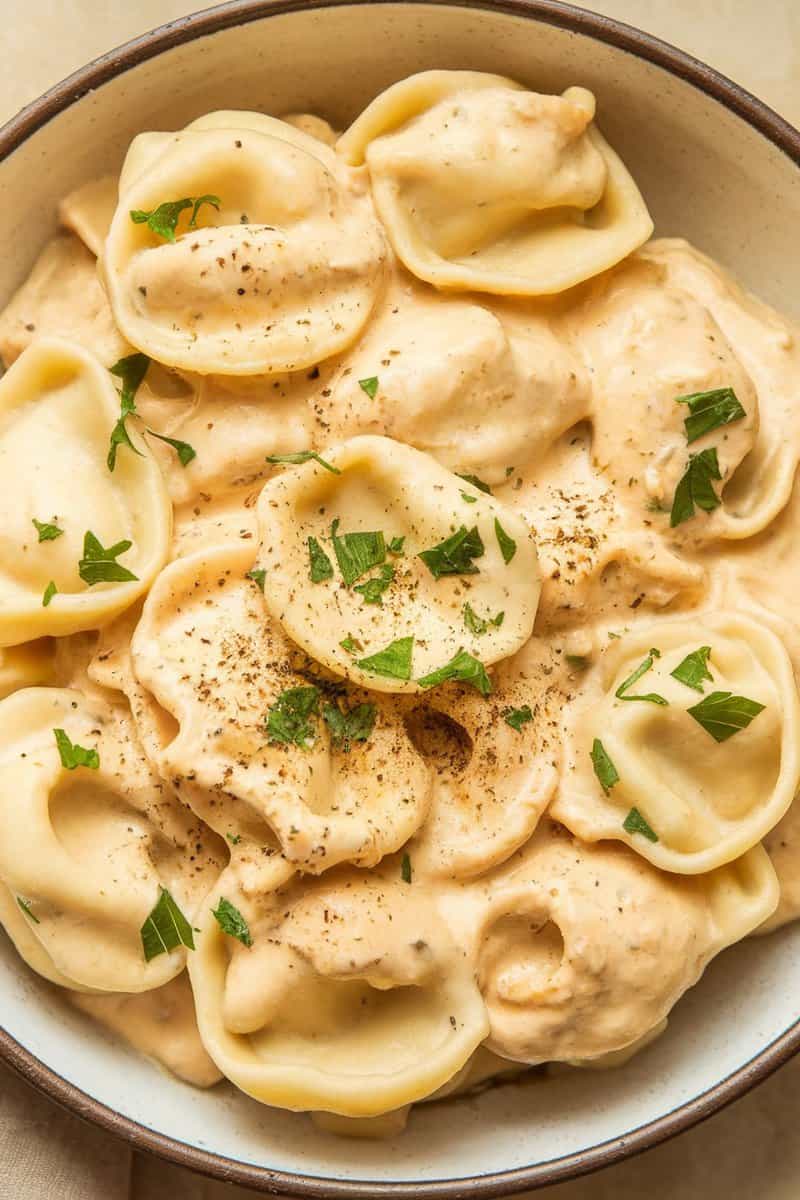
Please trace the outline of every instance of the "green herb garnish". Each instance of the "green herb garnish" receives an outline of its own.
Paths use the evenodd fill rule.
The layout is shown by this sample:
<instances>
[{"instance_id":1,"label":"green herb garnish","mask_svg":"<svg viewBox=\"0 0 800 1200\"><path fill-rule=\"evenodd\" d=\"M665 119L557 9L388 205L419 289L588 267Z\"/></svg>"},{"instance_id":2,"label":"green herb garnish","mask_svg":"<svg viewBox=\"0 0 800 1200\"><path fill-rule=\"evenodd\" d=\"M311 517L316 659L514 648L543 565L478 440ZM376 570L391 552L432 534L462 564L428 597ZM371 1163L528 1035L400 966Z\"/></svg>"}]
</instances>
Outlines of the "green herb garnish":
<instances>
[{"instance_id":1,"label":"green herb garnish","mask_svg":"<svg viewBox=\"0 0 800 1200\"><path fill-rule=\"evenodd\" d=\"M283 691L269 710L266 724L270 741L285 744L294 744L303 749L309 749L316 737L316 722L310 719L319 715L320 690L314 686L298 686Z\"/></svg>"},{"instance_id":2,"label":"green herb garnish","mask_svg":"<svg viewBox=\"0 0 800 1200\"><path fill-rule=\"evenodd\" d=\"M451 660L442 667L416 680L420 686L427 689L448 682L462 682L468 684L477 690L484 696L488 696L492 689L491 682L484 666L477 658L462 649L455 654Z\"/></svg>"},{"instance_id":3,"label":"green herb garnish","mask_svg":"<svg viewBox=\"0 0 800 1200\"><path fill-rule=\"evenodd\" d=\"M503 717L507 724L519 733L525 724L533 721L533 715L529 705L525 705L518 708L508 708L504 710Z\"/></svg>"},{"instance_id":4,"label":"green herb garnish","mask_svg":"<svg viewBox=\"0 0 800 1200\"><path fill-rule=\"evenodd\" d=\"M248 578L255 582L261 592L264 593L265 587L266 569L254 568L246 572L246 578Z\"/></svg>"},{"instance_id":5,"label":"green herb garnish","mask_svg":"<svg viewBox=\"0 0 800 1200\"><path fill-rule=\"evenodd\" d=\"M135 581L139 578L126 568L116 562L117 558L131 548L132 544L131 540L123 540L106 549L99 540L91 531L87 531L84 538L83 555L78 564L80 578L91 586L101 582L120 582Z\"/></svg>"},{"instance_id":6,"label":"green herb garnish","mask_svg":"<svg viewBox=\"0 0 800 1200\"><path fill-rule=\"evenodd\" d=\"M36 924L41 924L40 919L33 913L31 906L31 902L17 895L16 900L18 905L28 918Z\"/></svg>"},{"instance_id":7,"label":"green herb garnish","mask_svg":"<svg viewBox=\"0 0 800 1200\"><path fill-rule=\"evenodd\" d=\"M363 583L355 585L353 590L363 596L364 603L382 606L382 598L383 594L393 581L395 576L395 568L388 564L383 564L378 575L369 579Z\"/></svg>"},{"instance_id":8,"label":"green herb garnish","mask_svg":"<svg viewBox=\"0 0 800 1200\"><path fill-rule=\"evenodd\" d=\"M702 693L704 681L713 682L713 677L708 669L708 661L711 651L711 646L703 646L687 655L675 669L671 672L671 676L687 686Z\"/></svg>"},{"instance_id":9,"label":"green herb garnish","mask_svg":"<svg viewBox=\"0 0 800 1200\"><path fill-rule=\"evenodd\" d=\"M158 900L143 924L140 931L145 959L148 962L163 953L168 953L180 946L194 950L195 946L191 926L166 888L162 886Z\"/></svg>"},{"instance_id":10,"label":"green herb garnish","mask_svg":"<svg viewBox=\"0 0 800 1200\"><path fill-rule=\"evenodd\" d=\"M642 701L664 706L668 705L668 701L663 697L655 693L649 693L641 695L627 695L628 690L647 672L652 668L655 659L660 657L660 651L652 647L643 661L633 672L618 688L615 693L616 698L623 701Z\"/></svg>"},{"instance_id":11,"label":"green herb garnish","mask_svg":"<svg viewBox=\"0 0 800 1200\"><path fill-rule=\"evenodd\" d=\"M704 697L702 701L686 710L719 744L749 725L756 716L764 709L764 705L745 697L735 695L728 691L715 691Z\"/></svg>"},{"instance_id":12,"label":"green herb garnish","mask_svg":"<svg viewBox=\"0 0 800 1200\"><path fill-rule=\"evenodd\" d=\"M398 556L402 555L404 551L405 535L401 536L394 536L389 542L387 548L390 554Z\"/></svg>"},{"instance_id":13,"label":"green herb garnish","mask_svg":"<svg viewBox=\"0 0 800 1200\"><path fill-rule=\"evenodd\" d=\"M231 834L230 832L226 832L226 839L233 845L237 845L241 842L242 838L240 834Z\"/></svg>"},{"instance_id":14,"label":"green herb garnish","mask_svg":"<svg viewBox=\"0 0 800 1200\"><path fill-rule=\"evenodd\" d=\"M358 653L363 648L362 644L349 635L338 644L350 654Z\"/></svg>"},{"instance_id":15,"label":"green herb garnish","mask_svg":"<svg viewBox=\"0 0 800 1200\"><path fill-rule=\"evenodd\" d=\"M463 524L454 534L430 549L421 552L417 555L425 564L435 579L450 575L479 573L472 560L482 556L486 551L476 525L469 531Z\"/></svg>"},{"instance_id":16,"label":"green herb garnish","mask_svg":"<svg viewBox=\"0 0 800 1200\"><path fill-rule=\"evenodd\" d=\"M310 578L312 582L318 583L332 578L334 573L332 564L316 537L309 536L307 540L310 566Z\"/></svg>"},{"instance_id":17,"label":"green herb garnish","mask_svg":"<svg viewBox=\"0 0 800 1200\"><path fill-rule=\"evenodd\" d=\"M379 531L361 532L352 532L340 536L337 532L340 523L338 517L331 526L331 538L336 559L345 584L349 588L364 574L372 568L385 562L386 555L386 547L383 533Z\"/></svg>"},{"instance_id":18,"label":"green herb garnish","mask_svg":"<svg viewBox=\"0 0 800 1200\"><path fill-rule=\"evenodd\" d=\"M217 908L210 910L224 933L235 938L247 947L251 947L253 943L248 924L240 910L224 897L220 897Z\"/></svg>"},{"instance_id":19,"label":"green herb garnish","mask_svg":"<svg viewBox=\"0 0 800 1200\"><path fill-rule=\"evenodd\" d=\"M72 743L69 737L63 729L57 728L53 731L62 766L67 770L74 770L80 767L95 770L99 769L100 761L97 749L93 748L88 749L76 744Z\"/></svg>"},{"instance_id":20,"label":"green herb garnish","mask_svg":"<svg viewBox=\"0 0 800 1200\"><path fill-rule=\"evenodd\" d=\"M150 365L150 357L138 352L119 359L110 369L110 373L121 379L120 402L120 416L112 430L107 458L107 467L112 473L115 469L117 450L120 445L125 445L137 455L142 455L132 443L125 424L127 417L138 415L135 403L136 395Z\"/></svg>"},{"instance_id":21,"label":"green herb garnish","mask_svg":"<svg viewBox=\"0 0 800 1200\"><path fill-rule=\"evenodd\" d=\"M52 599L57 594L58 589L54 581L51 580L45 588L42 599L42 606L48 607Z\"/></svg>"},{"instance_id":22,"label":"green herb garnish","mask_svg":"<svg viewBox=\"0 0 800 1200\"><path fill-rule=\"evenodd\" d=\"M159 206L150 211L138 210L130 210L130 219L137 224L146 224L153 232L167 241L175 243L175 234L180 214L190 207L192 211L187 228L195 228L199 209L204 204L210 205L219 211L221 201L217 195L206 194L196 198L188 197L178 200L162 202Z\"/></svg>"},{"instance_id":23,"label":"green herb garnish","mask_svg":"<svg viewBox=\"0 0 800 1200\"><path fill-rule=\"evenodd\" d=\"M301 465L312 460L329 472L337 475L341 474L341 470L326 461L316 452L308 450L296 453L281 455L271 455L266 457L266 461L271 464L280 465Z\"/></svg>"},{"instance_id":24,"label":"green herb garnish","mask_svg":"<svg viewBox=\"0 0 800 1200\"><path fill-rule=\"evenodd\" d=\"M601 741L595 737L591 751L591 759L595 774L603 789L607 795L619 779L619 775L614 764L607 753Z\"/></svg>"},{"instance_id":25,"label":"green herb garnish","mask_svg":"<svg viewBox=\"0 0 800 1200\"><path fill-rule=\"evenodd\" d=\"M472 474L468 474L456 472L457 476L470 484L485 494L492 495L492 490L490 486L478 477Z\"/></svg>"},{"instance_id":26,"label":"green herb garnish","mask_svg":"<svg viewBox=\"0 0 800 1200\"><path fill-rule=\"evenodd\" d=\"M514 557L517 547L516 543L505 531L497 518L495 518L494 527L496 536L504 561L507 566Z\"/></svg>"},{"instance_id":27,"label":"green herb garnish","mask_svg":"<svg viewBox=\"0 0 800 1200\"><path fill-rule=\"evenodd\" d=\"M723 387L707 391L676 397L676 402L688 405L690 413L684 420L687 442L690 444L706 434L720 427L744 418L746 414L732 387Z\"/></svg>"},{"instance_id":28,"label":"green herb garnish","mask_svg":"<svg viewBox=\"0 0 800 1200\"><path fill-rule=\"evenodd\" d=\"M709 448L697 454L690 454L686 470L677 485L670 514L670 524L673 528L694 516L696 506L706 512L711 512L721 504L721 500L714 490L712 480L721 480L722 476L720 472L716 448Z\"/></svg>"},{"instance_id":29,"label":"green herb garnish","mask_svg":"<svg viewBox=\"0 0 800 1200\"><path fill-rule=\"evenodd\" d=\"M477 503L478 497L469 494L461 490L460 494L462 498L466 503L471 504Z\"/></svg>"},{"instance_id":30,"label":"green herb garnish","mask_svg":"<svg viewBox=\"0 0 800 1200\"><path fill-rule=\"evenodd\" d=\"M185 468L197 456L195 450L189 443L160 434L153 430L148 428L147 432L152 436L164 442L172 447L176 452L181 465Z\"/></svg>"},{"instance_id":31,"label":"green herb garnish","mask_svg":"<svg viewBox=\"0 0 800 1200\"><path fill-rule=\"evenodd\" d=\"M373 376L358 380L358 385L367 395L370 399L374 399L377 393L379 385L379 380L377 376Z\"/></svg>"},{"instance_id":32,"label":"green herb garnish","mask_svg":"<svg viewBox=\"0 0 800 1200\"><path fill-rule=\"evenodd\" d=\"M407 852L403 854L401 861L401 879L406 883L410 884L412 881L412 870L410 857Z\"/></svg>"},{"instance_id":33,"label":"green herb garnish","mask_svg":"<svg viewBox=\"0 0 800 1200\"><path fill-rule=\"evenodd\" d=\"M652 828L636 807L632 807L623 822L623 828L630 834L640 834L653 843L659 842L659 838Z\"/></svg>"},{"instance_id":34,"label":"green herb garnish","mask_svg":"<svg viewBox=\"0 0 800 1200\"><path fill-rule=\"evenodd\" d=\"M322 715L330 730L333 745L349 753L353 741L367 741L372 733L377 717L377 706L371 703L361 703L348 710L343 710L336 704L324 704Z\"/></svg>"},{"instance_id":35,"label":"green herb garnish","mask_svg":"<svg viewBox=\"0 0 800 1200\"><path fill-rule=\"evenodd\" d=\"M485 634L490 626L498 628L502 625L504 618L504 611L499 612L493 617L481 618L474 610L468 601L463 608L463 613L464 623L467 629L475 636L481 636Z\"/></svg>"},{"instance_id":36,"label":"green herb garnish","mask_svg":"<svg viewBox=\"0 0 800 1200\"><path fill-rule=\"evenodd\" d=\"M382 650L370 656L357 660L356 665L364 671L381 676L406 681L410 679L414 639L413 635L395 640Z\"/></svg>"},{"instance_id":37,"label":"green herb garnish","mask_svg":"<svg viewBox=\"0 0 800 1200\"><path fill-rule=\"evenodd\" d=\"M52 523L44 523L39 521L33 517L32 522L37 530L39 543L55 540L64 534L64 530Z\"/></svg>"}]
</instances>

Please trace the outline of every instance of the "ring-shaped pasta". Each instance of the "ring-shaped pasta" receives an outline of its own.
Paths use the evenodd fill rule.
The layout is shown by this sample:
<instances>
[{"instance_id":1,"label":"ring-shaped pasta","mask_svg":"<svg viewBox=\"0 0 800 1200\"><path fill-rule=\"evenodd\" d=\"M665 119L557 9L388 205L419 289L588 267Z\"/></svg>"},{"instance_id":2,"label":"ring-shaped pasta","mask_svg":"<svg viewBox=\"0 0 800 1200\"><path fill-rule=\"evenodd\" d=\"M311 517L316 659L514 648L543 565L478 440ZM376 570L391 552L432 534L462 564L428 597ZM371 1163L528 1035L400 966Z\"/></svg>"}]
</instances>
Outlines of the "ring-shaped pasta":
<instances>
[{"instance_id":1,"label":"ring-shaped pasta","mask_svg":"<svg viewBox=\"0 0 800 1200\"><path fill-rule=\"evenodd\" d=\"M566 716L565 769L551 815L587 842L610 838L625 842L657 867L684 875L706 872L730 862L760 841L782 818L800 785L800 708L791 661L781 640L766 625L743 612L729 611L655 623L612 642L588 675L580 696Z\"/></svg>"},{"instance_id":2,"label":"ring-shaped pasta","mask_svg":"<svg viewBox=\"0 0 800 1200\"><path fill-rule=\"evenodd\" d=\"M323 1110L351 1117L374 1117L429 1095L455 1075L486 1036L488 1023L471 964L456 946L426 889L341 869L314 883L289 884L256 904L231 891L236 881L224 875L204 907L197 949L190 970L201 1036L211 1057L234 1084L259 1101L293 1110ZM237 907L248 923L251 947L226 935L211 913L222 897Z\"/></svg>"},{"instance_id":3,"label":"ring-shaped pasta","mask_svg":"<svg viewBox=\"0 0 800 1200\"><path fill-rule=\"evenodd\" d=\"M583 88L571 87L560 97L536 94L507 78L466 71L431 71L409 77L379 95L341 138L336 148L347 162L369 166L375 203L397 256L411 272L437 287L520 295L543 295L561 292L611 267L647 240L654 227L642 197L627 169L593 124L595 97Z\"/></svg>"},{"instance_id":4,"label":"ring-shaped pasta","mask_svg":"<svg viewBox=\"0 0 800 1200\"><path fill-rule=\"evenodd\" d=\"M535 545L529 528L517 514L470 482L446 470L430 456L389 438L362 436L325 451L324 465L315 460L277 475L263 488L258 505L260 536L258 567L266 572L264 595L269 612L312 658L348 680L379 692L417 692L426 687L426 678L463 650L487 666L516 652L531 635L541 587ZM403 662L387 667L371 659L388 647L403 648ZM481 636L465 609L486 626ZM451 552L440 549L454 538L461 541ZM371 597L369 579L376 580L377 597ZM312 552L322 569L315 574Z\"/></svg>"},{"instance_id":5,"label":"ring-shaped pasta","mask_svg":"<svg viewBox=\"0 0 800 1200\"><path fill-rule=\"evenodd\" d=\"M120 402L110 374L84 349L57 339L44 339L29 347L0 382L0 647L23 642L45 635L63 635L96 628L130 605L146 590L168 557L173 511L157 464L136 431L128 430L137 453L119 454L113 474L107 467L109 438L119 416ZM104 548L118 551L103 568L106 579L92 582L81 573L87 533L93 533ZM38 533L34 521L56 529ZM97 565L89 562L83 571L101 573ZM116 582L123 567L130 577Z\"/></svg>"}]
</instances>

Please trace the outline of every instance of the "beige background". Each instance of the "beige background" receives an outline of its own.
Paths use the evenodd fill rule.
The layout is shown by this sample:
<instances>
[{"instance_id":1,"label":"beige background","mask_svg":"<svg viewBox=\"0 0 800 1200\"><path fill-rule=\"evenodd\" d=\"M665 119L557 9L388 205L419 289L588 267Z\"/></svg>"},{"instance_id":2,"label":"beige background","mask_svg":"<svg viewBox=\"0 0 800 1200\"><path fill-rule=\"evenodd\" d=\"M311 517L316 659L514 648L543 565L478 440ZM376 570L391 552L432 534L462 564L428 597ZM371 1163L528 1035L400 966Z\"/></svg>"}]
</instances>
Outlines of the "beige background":
<instances>
[{"instance_id":1,"label":"beige background","mask_svg":"<svg viewBox=\"0 0 800 1200\"><path fill-rule=\"evenodd\" d=\"M800 1058L747 1097L702 1126L668 1144L599 1175L536 1193L545 1200L654 1200L797 1200L800 1195ZM126 1146L66 1115L0 1067L0 1200L242 1200L255 1194L208 1181L144 1157L131 1155ZM800 126L800 1L786 0L595 0L593 7L665 38L724 71ZM171 0L0 0L3 35L3 70L0 74L0 122L85 61L160 23L196 10L197 4Z\"/></svg>"}]
</instances>

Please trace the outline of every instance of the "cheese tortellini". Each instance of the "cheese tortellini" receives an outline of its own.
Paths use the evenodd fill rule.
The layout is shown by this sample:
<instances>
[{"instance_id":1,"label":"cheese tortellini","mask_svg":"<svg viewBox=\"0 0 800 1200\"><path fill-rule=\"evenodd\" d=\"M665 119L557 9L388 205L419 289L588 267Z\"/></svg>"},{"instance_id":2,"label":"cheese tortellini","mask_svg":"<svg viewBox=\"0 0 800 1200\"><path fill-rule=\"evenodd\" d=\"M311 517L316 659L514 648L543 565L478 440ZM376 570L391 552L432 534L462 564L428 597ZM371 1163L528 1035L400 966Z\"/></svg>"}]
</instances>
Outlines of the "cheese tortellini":
<instances>
[{"instance_id":1,"label":"cheese tortellini","mask_svg":"<svg viewBox=\"0 0 800 1200\"><path fill-rule=\"evenodd\" d=\"M412 273L440 288L472 289L502 294L539 295L560 292L614 265L645 241L654 228L642 198L627 169L593 124L596 100L585 88L571 87L560 97L528 92L519 84L503 77L465 71L430 71L402 81L379 96L340 139L337 150L352 164L368 164L377 208L399 258Z\"/></svg>"},{"instance_id":2,"label":"cheese tortellini","mask_svg":"<svg viewBox=\"0 0 800 1200\"><path fill-rule=\"evenodd\" d=\"M62 635L97 627L131 604L148 588L167 558L173 516L161 474L147 447L134 431L132 438L135 453L121 455L113 474L107 466L109 439L119 413L119 399L110 374L88 353L62 340L44 339L29 348L0 381L0 646L12 645L45 635Z\"/></svg>"},{"instance_id":3,"label":"cheese tortellini","mask_svg":"<svg viewBox=\"0 0 800 1200\"><path fill-rule=\"evenodd\" d=\"M539 597L539 574L534 540L524 522L474 483L442 468L434 459L390 438L357 437L270 481L259 498L259 566L265 573L264 595L269 610L288 635L320 663L352 681L377 691L408 692L435 685L434 674L465 653L485 666L514 653L530 637ZM485 694L490 688L488 678L476 684Z\"/></svg>"}]
</instances>

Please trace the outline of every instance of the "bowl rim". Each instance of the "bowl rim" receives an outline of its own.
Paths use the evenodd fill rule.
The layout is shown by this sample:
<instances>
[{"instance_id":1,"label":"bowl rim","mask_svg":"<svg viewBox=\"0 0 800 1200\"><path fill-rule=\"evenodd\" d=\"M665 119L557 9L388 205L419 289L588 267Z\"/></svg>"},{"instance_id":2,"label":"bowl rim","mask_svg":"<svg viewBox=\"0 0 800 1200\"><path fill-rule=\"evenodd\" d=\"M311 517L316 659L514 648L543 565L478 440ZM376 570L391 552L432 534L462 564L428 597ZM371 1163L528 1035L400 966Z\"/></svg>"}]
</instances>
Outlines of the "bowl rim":
<instances>
[{"instance_id":1,"label":"bowl rim","mask_svg":"<svg viewBox=\"0 0 800 1200\"><path fill-rule=\"evenodd\" d=\"M598 1170L651 1148L705 1120L766 1079L800 1050L800 1019L740 1067L707 1090L668 1113L595 1146L541 1163L476 1176L430 1181L355 1181L283 1171L231 1159L167 1136L113 1110L58 1074L0 1027L0 1059L40 1092L73 1114L129 1142L134 1150L147 1152L205 1175L260 1191L323 1200L375 1200L376 1196L404 1200L488 1200L554 1184ZM401 3L484 10L522 17L591 37L646 60L698 88L748 123L800 167L800 132L766 104L707 64L662 40L618 20L556 0L230 0L156 27L89 62L32 101L0 128L0 163L39 129L90 91L171 48L238 25L291 12L366 4Z\"/></svg>"}]
</instances>

